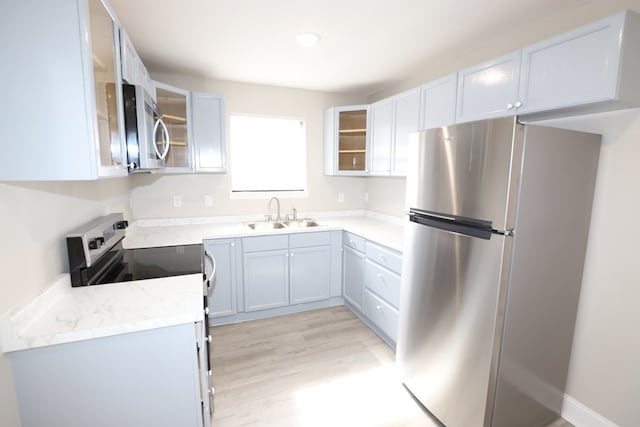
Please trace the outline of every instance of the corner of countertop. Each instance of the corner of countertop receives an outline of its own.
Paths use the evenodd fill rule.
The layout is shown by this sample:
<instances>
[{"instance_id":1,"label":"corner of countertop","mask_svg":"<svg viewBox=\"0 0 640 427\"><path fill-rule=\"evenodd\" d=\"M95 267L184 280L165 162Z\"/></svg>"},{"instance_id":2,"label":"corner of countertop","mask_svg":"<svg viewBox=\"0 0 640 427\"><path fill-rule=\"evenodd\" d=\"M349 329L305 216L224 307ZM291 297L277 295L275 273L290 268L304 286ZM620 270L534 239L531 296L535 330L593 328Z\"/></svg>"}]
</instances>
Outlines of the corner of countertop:
<instances>
[{"instance_id":1,"label":"corner of countertop","mask_svg":"<svg viewBox=\"0 0 640 427\"><path fill-rule=\"evenodd\" d=\"M42 290L38 296L24 306L17 306L0 316L0 349L3 353L14 351L18 348L18 338L19 334L30 326L37 318L39 313L46 311L55 305L71 288L70 276L66 273L57 276L53 283Z\"/></svg>"}]
</instances>

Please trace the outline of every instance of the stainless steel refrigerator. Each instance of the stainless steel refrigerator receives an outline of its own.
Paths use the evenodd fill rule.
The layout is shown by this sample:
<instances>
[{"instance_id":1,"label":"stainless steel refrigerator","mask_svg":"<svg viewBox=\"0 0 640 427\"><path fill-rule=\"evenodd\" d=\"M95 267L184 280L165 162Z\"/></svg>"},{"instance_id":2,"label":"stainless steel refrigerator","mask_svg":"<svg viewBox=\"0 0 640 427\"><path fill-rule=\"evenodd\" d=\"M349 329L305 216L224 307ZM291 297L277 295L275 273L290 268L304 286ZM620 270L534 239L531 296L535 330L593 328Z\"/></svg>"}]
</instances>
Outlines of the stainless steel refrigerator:
<instances>
[{"instance_id":1,"label":"stainless steel refrigerator","mask_svg":"<svg viewBox=\"0 0 640 427\"><path fill-rule=\"evenodd\" d=\"M396 361L403 383L430 413L447 427L512 427L543 426L557 418L561 408L569 361L585 255L601 136L519 123L515 117L438 128L411 135L407 189L399 330Z\"/></svg>"}]
</instances>

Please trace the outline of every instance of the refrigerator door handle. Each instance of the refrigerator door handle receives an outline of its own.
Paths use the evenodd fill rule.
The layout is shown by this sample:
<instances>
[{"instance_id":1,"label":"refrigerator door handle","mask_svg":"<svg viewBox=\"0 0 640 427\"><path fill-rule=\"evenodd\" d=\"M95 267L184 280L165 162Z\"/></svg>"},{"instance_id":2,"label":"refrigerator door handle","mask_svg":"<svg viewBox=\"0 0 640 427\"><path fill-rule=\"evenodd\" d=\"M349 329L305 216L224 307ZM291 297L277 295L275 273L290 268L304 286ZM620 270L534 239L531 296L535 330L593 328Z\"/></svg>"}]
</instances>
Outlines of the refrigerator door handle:
<instances>
[{"instance_id":1,"label":"refrigerator door handle","mask_svg":"<svg viewBox=\"0 0 640 427\"><path fill-rule=\"evenodd\" d=\"M425 213L412 210L409 213L409 220L417 224L464 235L483 239L490 240L493 232L490 222L484 221L477 221L477 222L444 216L440 214Z\"/></svg>"}]
</instances>

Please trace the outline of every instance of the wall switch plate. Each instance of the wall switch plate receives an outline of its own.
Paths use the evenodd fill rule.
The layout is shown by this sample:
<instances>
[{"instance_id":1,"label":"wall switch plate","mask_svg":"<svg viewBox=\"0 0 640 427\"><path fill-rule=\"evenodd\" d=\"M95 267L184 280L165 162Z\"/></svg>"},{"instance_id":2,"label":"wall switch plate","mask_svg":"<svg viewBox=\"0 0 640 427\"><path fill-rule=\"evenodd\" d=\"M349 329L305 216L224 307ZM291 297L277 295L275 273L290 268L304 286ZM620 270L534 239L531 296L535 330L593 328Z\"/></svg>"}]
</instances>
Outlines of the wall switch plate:
<instances>
[{"instance_id":1,"label":"wall switch plate","mask_svg":"<svg viewBox=\"0 0 640 427\"><path fill-rule=\"evenodd\" d=\"M368 202L369 201L369 197L368 192L365 192L363 198L364 202Z\"/></svg>"},{"instance_id":2,"label":"wall switch plate","mask_svg":"<svg viewBox=\"0 0 640 427\"><path fill-rule=\"evenodd\" d=\"M344 201L344 193L340 192L338 194L338 202L343 203Z\"/></svg>"},{"instance_id":3,"label":"wall switch plate","mask_svg":"<svg viewBox=\"0 0 640 427\"><path fill-rule=\"evenodd\" d=\"M213 199L211 195L204 195L204 206L207 207L211 207L213 204Z\"/></svg>"},{"instance_id":4,"label":"wall switch plate","mask_svg":"<svg viewBox=\"0 0 640 427\"><path fill-rule=\"evenodd\" d=\"M177 208L182 207L182 197L179 195L174 195L173 198L173 206Z\"/></svg>"}]
</instances>

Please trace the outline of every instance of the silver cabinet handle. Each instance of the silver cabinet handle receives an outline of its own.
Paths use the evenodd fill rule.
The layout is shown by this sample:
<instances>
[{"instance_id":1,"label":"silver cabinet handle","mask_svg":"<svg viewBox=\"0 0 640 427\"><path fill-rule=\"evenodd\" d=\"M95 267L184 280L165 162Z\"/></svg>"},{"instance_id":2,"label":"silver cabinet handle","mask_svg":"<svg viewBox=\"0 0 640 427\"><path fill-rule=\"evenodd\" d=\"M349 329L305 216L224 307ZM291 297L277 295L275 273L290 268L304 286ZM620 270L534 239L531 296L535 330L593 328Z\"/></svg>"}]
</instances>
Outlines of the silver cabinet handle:
<instances>
[{"instance_id":1,"label":"silver cabinet handle","mask_svg":"<svg viewBox=\"0 0 640 427\"><path fill-rule=\"evenodd\" d=\"M514 105L510 103L508 103L506 107L507 110L510 110L514 108Z\"/></svg>"},{"instance_id":2,"label":"silver cabinet handle","mask_svg":"<svg viewBox=\"0 0 640 427\"><path fill-rule=\"evenodd\" d=\"M209 394L213 396L215 393L215 388L213 387L211 387L208 391Z\"/></svg>"},{"instance_id":3,"label":"silver cabinet handle","mask_svg":"<svg viewBox=\"0 0 640 427\"><path fill-rule=\"evenodd\" d=\"M516 101L515 103L515 107L518 108L519 108L523 105L521 101Z\"/></svg>"},{"instance_id":4,"label":"silver cabinet handle","mask_svg":"<svg viewBox=\"0 0 640 427\"><path fill-rule=\"evenodd\" d=\"M208 315L210 311L209 312L209 307L206 307L204 311L206 315Z\"/></svg>"},{"instance_id":5,"label":"silver cabinet handle","mask_svg":"<svg viewBox=\"0 0 640 427\"><path fill-rule=\"evenodd\" d=\"M208 335L206 339L206 342L207 340L210 344L212 341L212 335Z\"/></svg>"}]
</instances>

